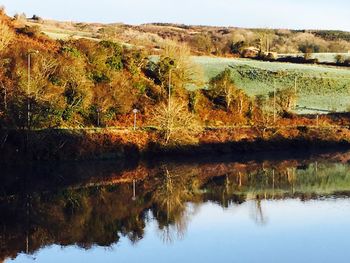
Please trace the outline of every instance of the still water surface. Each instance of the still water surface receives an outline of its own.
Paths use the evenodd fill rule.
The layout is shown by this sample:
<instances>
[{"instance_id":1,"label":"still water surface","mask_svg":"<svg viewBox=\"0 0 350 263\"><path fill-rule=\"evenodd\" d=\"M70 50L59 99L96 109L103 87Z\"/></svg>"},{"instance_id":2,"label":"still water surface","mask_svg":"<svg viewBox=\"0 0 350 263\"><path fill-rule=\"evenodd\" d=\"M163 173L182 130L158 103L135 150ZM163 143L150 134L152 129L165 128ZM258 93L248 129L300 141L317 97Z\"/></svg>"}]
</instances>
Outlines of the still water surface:
<instances>
[{"instance_id":1,"label":"still water surface","mask_svg":"<svg viewBox=\"0 0 350 263\"><path fill-rule=\"evenodd\" d=\"M350 262L350 166L348 162L349 153L304 158L290 158L285 160L207 162L144 164L128 168L109 163L83 164L44 168L33 167L16 170L7 169L3 175L5 183L0 189L0 261L9 262L199 262ZM31 174L31 180L23 178L23 174Z\"/></svg>"}]
</instances>

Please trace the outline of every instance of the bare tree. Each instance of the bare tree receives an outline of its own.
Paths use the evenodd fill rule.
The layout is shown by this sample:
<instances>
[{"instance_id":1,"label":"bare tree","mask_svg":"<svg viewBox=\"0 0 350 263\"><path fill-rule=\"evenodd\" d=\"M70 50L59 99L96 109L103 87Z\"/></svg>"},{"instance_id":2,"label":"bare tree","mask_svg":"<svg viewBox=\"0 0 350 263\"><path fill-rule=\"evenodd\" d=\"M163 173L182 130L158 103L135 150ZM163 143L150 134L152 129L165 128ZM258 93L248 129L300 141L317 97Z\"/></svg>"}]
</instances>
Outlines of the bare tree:
<instances>
[{"instance_id":1,"label":"bare tree","mask_svg":"<svg viewBox=\"0 0 350 263\"><path fill-rule=\"evenodd\" d=\"M251 215L253 219L257 225L262 225L260 226L266 225L268 220L267 219L266 215L265 215L261 204L261 200L259 196L257 196L252 207Z\"/></svg>"},{"instance_id":2,"label":"bare tree","mask_svg":"<svg viewBox=\"0 0 350 263\"><path fill-rule=\"evenodd\" d=\"M32 94L27 94L32 96L36 99L42 99L47 101L51 101L55 95L50 92L50 87L48 79L51 75L55 73L58 67L58 61L54 58L47 54L41 54L37 56L37 58L31 67L30 92ZM24 89L27 87L28 83L23 83ZM24 79L28 82L28 77ZM28 74L28 72L25 73Z\"/></svg>"},{"instance_id":3,"label":"bare tree","mask_svg":"<svg viewBox=\"0 0 350 263\"><path fill-rule=\"evenodd\" d=\"M2 22L0 22L0 53L1 53L6 49L13 39L14 38L14 34L10 27L4 23Z\"/></svg>"},{"instance_id":4,"label":"bare tree","mask_svg":"<svg viewBox=\"0 0 350 263\"><path fill-rule=\"evenodd\" d=\"M281 114L291 111L291 110L295 104L297 97L295 91L291 88L285 88L281 89L277 89L276 93L272 92L269 95L270 99L273 99L274 95L275 96L276 106L276 110Z\"/></svg>"},{"instance_id":5,"label":"bare tree","mask_svg":"<svg viewBox=\"0 0 350 263\"><path fill-rule=\"evenodd\" d=\"M257 130L259 133L260 137L265 138L265 133L269 126L270 126L274 124L274 115L273 102L268 98L262 95L258 95L255 99L254 104L255 105L253 110L254 112L253 116L254 122L254 126Z\"/></svg>"},{"instance_id":6,"label":"bare tree","mask_svg":"<svg viewBox=\"0 0 350 263\"><path fill-rule=\"evenodd\" d=\"M163 46L164 51L162 53L159 61L156 65L155 73L157 81L162 85L165 90L168 90L169 80L171 78L172 93L183 99L187 99L187 95L186 91L188 87L195 88L202 87L204 84L202 80L203 78L203 73L202 68L195 64L191 59L191 55L190 50L185 44L181 44L171 41L166 41Z\"/></svg>"},{"instance_id":7,"label":"bare tree","mask_svg":"<svg viewBox=\"0 0 350 263\"><path fill-rule=\"evenodd\" d=\"M160 177L160 183L155 190L152 196L153 201L157 204L158 209L164 213L159 213L167 216L165 217L158 217L159 226L161 231L161 236L164 243L172 243L176 237L182 239L185 235L191 215L191 211L187 208L186 201L191 200L193 193L189 186L191 179L185 172L181 171L180 173L175 169L170 169L165 165L162 169L162 177Z\"/></svg>"},{"instance_id":8,"label":"bare tree","mask_svg":"<svg viewBox=\"0 0 350 263\"><path fill-rule=\"evenodd\" d=\"M153 115L152 121L157 127L161 132L165 142L167 144L170 142L177 143L187 141L194 141L196 135L202 131L202 127L199 123L195 116L188 111L187 105L178 101L172 100L170 105L163 103L154 109L152 116Z\"/></svg>"}]
</instances>

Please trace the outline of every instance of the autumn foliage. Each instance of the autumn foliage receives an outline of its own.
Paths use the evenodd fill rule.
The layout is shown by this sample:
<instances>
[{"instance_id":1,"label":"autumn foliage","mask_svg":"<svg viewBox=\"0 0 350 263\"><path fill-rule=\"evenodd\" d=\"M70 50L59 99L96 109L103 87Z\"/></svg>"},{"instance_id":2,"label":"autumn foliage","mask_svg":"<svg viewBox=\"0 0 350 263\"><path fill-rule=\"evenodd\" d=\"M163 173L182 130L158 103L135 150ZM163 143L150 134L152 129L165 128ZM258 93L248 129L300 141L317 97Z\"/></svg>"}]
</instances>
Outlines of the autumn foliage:
<instances>
[{"instance_id":1,"label":"autumn foliage","mask_svg":"<svg viewBox=\"0 0 350 263\"><path fill-rule=\"evenodd\" d=\"M134 125L148 135L143 138L152 138L146 142L139 144L140 138L134 138L138 147L144 148L146 144L161 143L176 146L189 143L201 143L202 138L207 139L202 130L212 129L241 128L249 127L262 139L270 138L268 130L272 127L349 125L349 119L346 115L342 117L320 116L315 121L316 116L297 116L292 113L296 98L293 89L280 89L266 97L250 97L237 86L229 69L219 73L207 82L203 83L202 69L192 63L190 57L191 51L186 45L168 40L163 42L158 56L153 56L152 50L136 46L127 46L109 40L95 41L84 39L53 40L43 34L36 28L23 25L8 17L2 12L0 18L0 127L4 130L16 130L37 131L51 129L69 129L73 130L103 128L131 129ZM252 134L238 133L237 138L256 138ZM74 151L99 151L77 143L85 149L74 149ZM284 129L283 137L293 136L293 132L289 133ZM109 143L115 144L114 138L105 138ZM118 139L123 140L123 136L119 135ZM5 132L4 143L7 138ZM91 133L83 135L89 137Z\"/></svg>"}]
</instances>

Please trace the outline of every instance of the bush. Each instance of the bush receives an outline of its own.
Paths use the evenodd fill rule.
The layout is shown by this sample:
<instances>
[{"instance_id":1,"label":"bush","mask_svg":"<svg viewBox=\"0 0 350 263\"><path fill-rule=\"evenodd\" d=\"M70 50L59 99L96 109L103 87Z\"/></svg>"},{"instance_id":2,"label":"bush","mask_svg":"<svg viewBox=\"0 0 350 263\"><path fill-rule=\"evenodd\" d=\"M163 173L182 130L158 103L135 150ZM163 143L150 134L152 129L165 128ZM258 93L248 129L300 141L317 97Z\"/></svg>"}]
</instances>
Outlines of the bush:
<instances>
[{"instance_id":1,"label":"bush","mask_svg":"<svg viewBox=\"0 0 350 263\"><path fill-rule=\"evenodd\" d=\"M14 15L14 19L17 21L24 21L28 18L27 17L25 13L18 14L18 13Z\"/></svg>"},{"instance_id":2,"label":"bush","mask_svg":"<svg viewBox=\"0 0 350 263\"><path fill-rule=\"evenodd\" d=\"M299 51L301 51L303 53L319 53L320 51L320 46L316 44L312 43L304 43L299 45Z\"/></svg>"},{"instance_id":3,"label":"bush","mask_svg":"<svg viewBox=\"0 0 350 263\"><path fill-rule=\"evenodd\" d=\"M309 130L310 129L306 126L298 126L297 128L299 132L304 134L308 132Z\"/></svg>"},{"instance_id":4,"label":"bush","mask_svg":"<svg viewBox=\"0 0 350 263\"><path fill-rule=\"evenodd\" d=\"M43 19L40 17L34 14L31 19L35 21L40 22L40 23L43 22Z\"/></svg>"},{"instance_id":5,"label":"bush","mask_svg":"<svg viewBox=\"0 0 350 263\"><path fill-rule=\"evenodd\" d=\"M337 64L344 64L345 60L345 57L343 55L339 54L338 53L335 57L335 60Z\"/></svg>"},{"instance_id":6,"label":"bush","mask_svg":"<svg viewBox=\"0 0 350 263\"><path fill-rule=\"evenodd\" d=\"M17 33L26 35L30 37L35 38L39 37L41 33L40 28L38 26L34 26L30 27L31 26L25 26L25 27L17 29Z\"/></svg>"}]
</instances>

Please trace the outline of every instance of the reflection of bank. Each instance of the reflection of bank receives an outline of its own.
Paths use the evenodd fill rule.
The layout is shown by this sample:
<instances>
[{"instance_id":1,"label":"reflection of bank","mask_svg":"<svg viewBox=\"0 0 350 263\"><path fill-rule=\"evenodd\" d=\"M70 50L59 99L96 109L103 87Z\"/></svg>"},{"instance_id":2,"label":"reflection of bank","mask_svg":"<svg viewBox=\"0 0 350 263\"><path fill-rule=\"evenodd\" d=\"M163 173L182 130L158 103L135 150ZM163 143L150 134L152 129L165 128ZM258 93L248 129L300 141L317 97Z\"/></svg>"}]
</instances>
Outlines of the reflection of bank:
<instances>
[{"instance_id":1,"label":"reflection of bank","mask_svg":"<svg viewBox=\"0 0 350 263\"><path fill-rule=\"evenodd\" d=\"M208 202L218 204L224 209L237 207L244 203L249 205L251 216L257 224L263 225L269 222L266 212L268 203L264 200L277 200L297 198L303 200L317 199L329 196L343 198L350 195L350 164L334 163L317 160L307 161L286 160L288 161L237 163L213 163L199 164L192 163L163 165L147 167L139 167L134 170L128 170L123 173L113 173L102 176L104 182L83 184L53 191L29 192L20 187L18 193L9 195L7 199L0 195L0 225L5 227L0 229L0 241L5 249L0 252L10 256L22 252L31 253L41 247L54 244L65 246L76 244L87 249L96 244L100 246L109 246L119 241L120 236L125 236L135 243L144 238L144 230L149 220L156 220L161 237L164 242L172 242L178 238L183 238L187 231L189 222L199 206Z\"/></svg>"}]
</instances>

